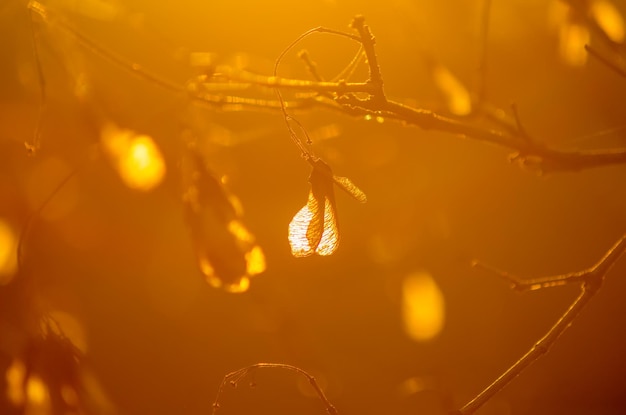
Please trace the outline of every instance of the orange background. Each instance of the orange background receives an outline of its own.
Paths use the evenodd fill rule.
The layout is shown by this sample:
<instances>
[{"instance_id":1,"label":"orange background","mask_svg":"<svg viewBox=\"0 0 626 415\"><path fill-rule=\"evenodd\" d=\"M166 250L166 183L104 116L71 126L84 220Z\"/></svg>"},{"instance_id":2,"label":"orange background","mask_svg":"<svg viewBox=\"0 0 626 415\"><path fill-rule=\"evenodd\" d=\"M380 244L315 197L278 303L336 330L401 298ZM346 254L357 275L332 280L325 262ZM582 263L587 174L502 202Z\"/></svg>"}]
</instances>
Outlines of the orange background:
<instances>
[{"instance_id":1,"label":"orange background","mask_svg":"<svg viewBox=\"0 0 626 415\"><path fill-rule=\"evenodd\" d=\"M29 29L29 15L23 1L10 0L0 10L0 216L18 230L72 168L81 169L42 212L25 241L26 262L37 283L37 292L45 306L73 314L84 327L87 345L86 360L121 414L207 414L224 374L257 361L295 364L316 376L341 414L438 414L463 405L537 341L577 295L575 286L518 295L496 278L469 268L473 257L522 276L543 276L582 269L595 263L626 230L626 169L618 166L541 177L507 162L509 151L451 135L353 118L321 109L296 115L315 140L314 148L341 176L349 176L369 197L364 206L336 191L341 246L332 257L291 258L286 226L307 199L309 168L289 139L281 114L269 112L222 112L196 106L129 73L83 47L54 24L36 23L42 40L40 57L47 80L48 112L44 120L41 154L28 158L22 144L32 136L39 94ZM387 95L422 108L445 111L445 99L432 81L428 61L444 64L473 94L480 80L480 4L476 1L384 1L179 1L169 5L137 0L124 2L123 13L114 21L100 21L64 9L64 1L50 2L72 25L94 41L128 60L181 84L196 72L186 64L190 52L212 52L219 62L269 75L278 54L303 31L319 25L343 29L357 12L364 14L374 33ZM559 54L558 28L550 22L550 7L543 1L493 2L489 29L486 92L487 101L506 110L515 102L527 131L557 149L625 147L624 131L588 138L591 133L624 126L626 82L593 59L582 66L568 65ZM549 354L486 405L481 414L619 414L626 410L626 337L624 333L626 260L614 268L600 293ZM236 296L208 287L197 269L182 210L179 164L181 129L189 124L207 143L208 162L243 203L245 222L265 251L268 271L253 279L250 291ZM145 194L126 188L104 157L85 163L91 145L98 141L97 127L73 92L80 73L88 77L97 107L116 124L152 136L166 158L167 177L157 189ZM220 413L323 413L307 386L286 372L259 372L253 388L227 389ZM409 339L402 326L402 282L407 275L424 271L432 276L445 300L445 325L437 337L423 343ZM302 43L329 79L353 57L355 44L322 34ZM286 57L280 71L284 76L307 78L307 72L294 53ZM24 305L6 293L0 300L1 319L9 320ZM3 338L2 364L5 368L14 345Z\"/></svg>"}]
</instances>

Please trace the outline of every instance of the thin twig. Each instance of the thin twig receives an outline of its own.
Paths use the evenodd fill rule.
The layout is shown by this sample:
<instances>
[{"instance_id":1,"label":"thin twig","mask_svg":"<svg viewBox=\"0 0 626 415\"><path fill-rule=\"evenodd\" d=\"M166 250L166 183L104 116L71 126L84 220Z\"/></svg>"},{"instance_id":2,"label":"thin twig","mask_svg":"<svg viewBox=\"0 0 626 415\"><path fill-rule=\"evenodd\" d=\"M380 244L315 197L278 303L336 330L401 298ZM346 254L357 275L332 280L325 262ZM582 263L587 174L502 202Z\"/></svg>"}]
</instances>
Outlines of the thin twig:
<instances>
[{"instance_id":1,"label":"thin twig","mask_svg":"<svg viewBox=\"0 0 626 415\"><path fill-rule=\"evenodd\" d=\"M298 53L298 57L303 61L306 67L311 75L316 81L321 82L325 80L319 73L317 66L317 62L313 61L309 53L305 48Z\"/></svg>"},{"instance_id":2,"label":"thin twig","mask_svg":"<svg viewBox=\"0 0 626 415\"><path fill-rule=\"evenodd\" d=\"M351 78L354 73L356 69L362 61L364 57L364 51L362 43L357 52L353 58L343 70L332 79L333 82L347 81Z\"/></svg>"},{"instance_id":3,"label":"thin twig","mask_svg":"<svg viewBox=\"0 0 626 415\"><path fill-rule=\"evenodd\" d=\"M375 91L371 94L374 101L384 102L386 99L383 86L384 85L378 61L377 55L375 51L375 39L371 32L369 26L365 24L365 19L363 15L358 15L352 20L351 27L354 28L359 34L368 61L369 69L369 83L373 84Z\"/></svg>"},{"instance_id":4,"label":"thin twig","mask_svg":"<svg viewBox=\"0 0 626 415\"><path fill-rule=\"evenodd\" d=\"M370 83L358 83L313 81L296 79L283 78L275 75L271 76L267 76L256 74L246 71L240 70L225 66L217 67L213 77L222 77L227 80L231 80L271 88L293 89L294 90L322 92L335 92L339 94L348 93L361 93L374 94L376 91L376 87ZM199 81L199 85L204 84ZM209 77L209 84L211 84Z\"/></svg>"},{"instance_id":5,"label":"thin twig","mask_svg":"<svg viewBox=\"0 0 626 415\"><path fill-rule=\"evenodd\" d=\"M531 279L526 279L520 278L509 273L479 261L474 261L472 266L492 273L510 282L512 289L520 292L536 290L546 288L561 286L573 283L578 283L583 282L587 277L586 272L577 272L554 276Z\"/></svg>"},{"instance_id":6,"label":"thin twig","mask_svg":"<svg viewBox=\"0 0 626 415\"><path fill-rule=\"evenodd\" d=\"M77 40L79 44L96 54L103 57L113 63L117 66L128 71L138 77L172 92L177 93L183 93L186 91L185 87L170 81L148 71L140 65L136 63L130 63L124 58L96 43L66 22L62 17L52 13L51 11L38 1L31 0L28 5L29 9L40 16L44 22L57 25Z\"/></svg>"},{"instance_id":7,"label":"thin twig","mask_svg":"<svg viewBox=\"0 0 626 415\"><path fill-rule=\"evenodd\" d=\"M33 155L41 148L41 138L42 126L47 107L46 81L43 70L40 57L40 36L39 31L35 24L34 19L35 11L31 8L29 8L30 17L29 21L33 52L39 87L40 95L40 99L38 107L38 111L32 143L25 142L25 146L29 153L29 154Z\"/></svg>"},{"instance_id":8,"label":"thin twig","mask_svg":"<svg viewBox=\"0 0 626 415\"><path fill-rule=\"evenodd\" d=\"M532 287L532 281L541 281L537 289L555 286L551 282L559 286L571 281L580 283L581 291L579 295L560 318L540 340L536 342L530 350L486 388L459 410L454 411L451 415L471 415L506 386L525 369L548 352L562 334L572 323L582 310L595 295L600 288L604 279L609 271L616 262L626 251L626 235L614 244L600 261L593 266L580 272L533 280L526 282L497 270L496 273L517 285L523 287L527 284Z\"/></svg>"},{"instance_id":9,"label":"thin twig","mask_svg":"<svg viewBox=\"0 0 626 415\"><path fill-rule=\"evenodd\" d=\"M593 57L605 65L605 66L619 75L626 78L626 69L620 66L616 63L605 57L599 52L597 51L589 45L585 45L585 50Z\"/></svg>"},{"instance_id":10,"label":"thin twig","mask_svg":"<svg viewBox=\"0 0 626 415\"><path fill-rule=\"evenodd\" d=\"M217 96L202 90L202 84L198 79L188 82L187 87L173 83L149 72L139 65L130 63L87 38L60 18L52 19L48 9L36 1L30 1L29 8L45 20L56 24L71 35L83 46L145 80L177 93L187 93L191 100L227 110L251 109L256 110L277 109L283 112L286 124L290 125L287 109L323 107L353 116L370 115L381 116L428 130L445 132L500 146L518 152L513 159L525 167L531 167L543 172L556 171L574 171L617 164L626 164L626 148L581 151L552 149L540 144L539 139L530 142L510 128L492 129L444 116L429 110L411 107L398 102L387 100L382 89L382 78L375 53L373 36L362 18L354 18L353 27L363 34L363 38L343 32L325 28L314 28L301 35L282 52L276 62L273 76L266 76L222 68L222 75L233 76L231 80L276 89L278 98L277 102L233 96ZM313 33L328 33L345 37L360 43L364 50L369 63L370 81L363 83L329 82L319 82L285 79L277 76L277 69L283 56L300 41ZM322 94L326 92L337 94L336 105L321 97L298 99L285 102L278 88L290 88ZM289 127L291 137L306 156L310 151L301 143L293 129ZM359 99L350 93L359 92L368 94L369 98ZM236 88L246 88L237 83ZM380 79L378 84L372 80Z\"/></svg>"},{"instance_id":11,"label":"thin twig","mask_svg":"<svg viewBox=\"0 0 626 415\"><path fill-rule=\"evenodd\" d=\"M328 399L314 377L302 369L291 365L279 363L258 363L232 372L226 375L219 387L213 406L212 415L215 415L220 407L220 399L223 393L224 387L228 384L235 386L244 378L252 373L253 371L261 369L280 369L294 372L304 377L309 383L314 390L317 396L324 406L329 415L337 415L338 412L333 404Z\"/></svg>"}]
</instances>

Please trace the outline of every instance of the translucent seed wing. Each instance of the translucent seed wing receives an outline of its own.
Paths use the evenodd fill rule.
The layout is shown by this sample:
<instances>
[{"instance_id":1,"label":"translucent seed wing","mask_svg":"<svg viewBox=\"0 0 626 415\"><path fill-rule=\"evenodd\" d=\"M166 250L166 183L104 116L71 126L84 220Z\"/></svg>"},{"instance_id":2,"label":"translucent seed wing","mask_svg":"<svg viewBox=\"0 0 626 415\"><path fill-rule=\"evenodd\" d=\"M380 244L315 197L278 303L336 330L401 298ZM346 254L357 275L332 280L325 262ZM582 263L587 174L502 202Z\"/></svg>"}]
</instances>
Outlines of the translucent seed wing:
<instances>
[{"instance_id":1,"label":"translucent seed wing","mask_svg":"<svg viewBox=\"0 0 626 415\"><path fill-rule=\"evenodd\" d=\"M333 180L336 185L355 199L361 203L365 203L367 200L365 193L361 190L355 185L354 185L352 181L346 177L337 176L333 176Z\"/></svg>"},{"instance_id":2,"label":"translucent seed wing","mask_svg":"<svg viewBox=\"0 0 626 415\"><path fill-rule=\"evenodd\" d=\"M320 207L311 190L307 204L299 210L293 218L289 225L289 240L293 257L305 257L313 254L319 243L322 237L323 231L323 212Z\"/></svg>"},{"instance_id":3,"label":"translucent seed wing","mask_svg":"<svg viewBox=\"0 0 626 415\"><path fill-rule=\"evenodd\" d=\"M325 200L323 219L323 231L320 242L315 249L315 253L319 255L326 256L333 254L339 246L339 234L334 205L327 197Z\"/></svg>"}]
</instances>

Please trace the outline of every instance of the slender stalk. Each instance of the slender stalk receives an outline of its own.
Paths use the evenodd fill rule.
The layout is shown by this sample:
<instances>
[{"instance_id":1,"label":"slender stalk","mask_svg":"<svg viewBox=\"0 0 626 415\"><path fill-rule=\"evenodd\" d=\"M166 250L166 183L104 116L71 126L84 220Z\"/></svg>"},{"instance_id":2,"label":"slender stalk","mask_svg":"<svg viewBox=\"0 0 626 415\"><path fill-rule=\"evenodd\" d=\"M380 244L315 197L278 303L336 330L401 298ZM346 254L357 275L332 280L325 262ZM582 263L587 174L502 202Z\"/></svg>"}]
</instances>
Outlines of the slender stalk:
<instances>
[{"instance_id":1,"label":"slender stalk","mask_svg":"<svg viewBox=\"0 0 626 415\"><path fill-rule=\"evenodd\" d=\"M474 413L482 406L533 363L548 352L562 334L572 323L581 311L598 292L607 273L621 256L626 252L626 234L614 245L596 265L582 272L546 278L556 281L561 281L571 278L577 282L581 282L581 292L564 313L543 337L534 344L532 348L488 386L459 410L454 411L451 415L469 415Z\"/></svg>"}]
</instances>

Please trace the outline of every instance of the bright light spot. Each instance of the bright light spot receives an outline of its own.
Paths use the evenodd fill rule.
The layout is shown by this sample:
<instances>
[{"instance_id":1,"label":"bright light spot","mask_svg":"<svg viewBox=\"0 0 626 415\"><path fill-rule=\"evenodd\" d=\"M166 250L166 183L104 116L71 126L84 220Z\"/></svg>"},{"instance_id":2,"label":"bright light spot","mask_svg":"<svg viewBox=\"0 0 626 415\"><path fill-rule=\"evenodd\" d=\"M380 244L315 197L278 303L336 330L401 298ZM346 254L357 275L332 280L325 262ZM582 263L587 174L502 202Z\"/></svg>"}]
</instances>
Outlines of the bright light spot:
<instances>
[{"instance_id":1,"label":"bright light spot","mask_svg":"<svg viewBox=\"0 0 626 415\"><path fill-rule=\"evenodd\" d=\"M0 219L0 286L5 285L11 281L17 270L18 265L17 256L18 241L19 237L9 224L2 219Z\"/></svg>"},{"instance_id":2,"label":"bright light spot","mask_svg":"<svg viewBox=\"0 0 626 415\"><path fill-rule=\"evenodd\" d=\"M609 38L615 42L620 43L624 42L625 35L624 20L619 11L612 3L606 0L593 0L590 6L589 12Z\"/></svg>"},{"instance_id":3,"label":"bright light spot","mask_svg":"<svg viewBox=\"0 0 626 415\"><path fill-rule=\"evenodd\" d=\"M461 116L470 114L472 109L470 94L463 84L445 67L441 65L436 65L433 69L433 77L437 86L444 95L447 101L448 110L452 113Z\"/></svg>"},{"instance_id":4,"label":"bright light spot","mask_svg":"<svg viewBox=\"0 0 626 415\"><path fill-rule=\"evenodd\" d=\"M296 257L304 257L312 254L313 250L306 235L309 224L313 218L313 213L306 204L304 207L300 209L292 219L289 225L289 243L290 241L292 255Z\"/></svg>"},{"instance_id":5,"label":"bright light spot","mask_svg":"<svg viewBox=\"0 0 626 415\"><path fill-rule=\"evenodd\" d=\"M71 314L63 311L54 310L49 313L49 315L53 323L49 325L50 329L58 335L63 336L70 340L73 345L82 352L85 353L87 349L87 343L85 331L83 326L78 319Z\"/></svg>"},{"instance_id":6,"label":"bright light spot","mask_svg":"<svg viewBox=\"0 0 626 415\"><path fill-rule=\"evenodd\" d=\"M263 252L259 245L255 245L250 251L245 254L246 264L246 270L247 274L251 276L259 274L265 271L266 265L265 258Z\"/></svg>"},{"instance_id":7,"label":"bright light spot","mask_svg":"<svg viewBox=\"0 0 626 415\"><path fill-rule=\"evenodd\" d=\"M15 406L19 406L23 404L25 399L24 392L24 379L26 375L26 367L22 361L18 359L14 359L13 361L6 371L5 377L7 386L6 395L9 401Z\"/></svg>"},{"instance_id":8,"label":"bright light spot","mask_svg":"<svg viewBox=\"0 0 626 415\"><path fill-rule=\"evenodd\" d=\"M228 229L231 234L235 237L240 245L244 245L251 243L254 239L254 238L241 222L237 220L231 220L228 224Z\"/></svg>"},{"instance_id":9,"label":"bright light spot","mask_svg":"<svg viewBox=\"0 0 626 415\"><path fill-rule=\"evenodd\" d=\"M385 118L381 116L378 116L375 118L376 122L381 124L384 123L385 119Z\"/></svg>"},{"instance_id":10,"label":"bright light spot","mask_svg":"<svg viewBox=\"0 0 626 415\"><path fill-rule=\"evenodd\" d=\"M240 280L235 283L231 284L227 284L223 287L225 291L232 293L241 293L246 292L249 288L250 285L250 281L248 277L242 277Z\"/></svg>"},{"instance_id":11,"label":"bright light spot","mask_svg":"<svg viewBox=\"0 0 626 415\"><path fill-rule=\"evenodd\" d=\"M370 114L366 114L364 117L365 120L368 121L372 120L373 118L374 117Z\"/></svg>"},{"instance_id":12,"label":"bright light spot","mask_svg":"<svg viewBox=\"0 0 626 415\"><path fill-rule=\"evenodd\" d=\"M333 254L339 246L339 236L334 208L330 201L326 196L323 212L319 207L315 198L311 191L308 202L293 218L289 225L289 233L288 237L291 247L291 252L294 257L305 257L315 253L322 256L327 256Z\"/></svg>"},{"instance_id":13,"label":"bright light spot","mask_svg":"<svg viewBox=\"0 0 626 415\"><path fill-rule=\"evenodd\" d=\"M207 278L207 282L212 286L216 288L221 287L222 283L220 279L215 276L215 271L209 260L203 257L199 259L199 263L200 269L203 275Z\"/></svg>"},{"instance_id":14,"label":"bright light spot","mask_svg":"<svg viewBox=\"0 0 626 415\"><path fill-rule=\"evenodd\" d=\"M111 124L102 130L102 142L115 167L124 183L131 188L143 191L151 190L160 184L166 174L166 167L163 156L152 138L146 135L139 135L129 130L121 130Z\"/></svg>"},{"instance_id":15,"label":"bright light spot","mask_svg":"<svg viewBox=\"0 0 626 415\"><path fill-rule=\"evenodd\" d=\"M445 307L443 295L432 277L427 272L417 272L406 277L403 283L402 292L402 301L404 329L407 335L412 339L416 341L427 341L437 336L442 329L444 324Z\"/></svg>"},{"instance_id":16,"label":"bright light spot","mask_svg":"<svg viewBox=\"0 0 626 415\"><path fill-rule=\"evenodd\" d=\"M215 270L206 258L200 258L199 263L201 271L204 275L207 282L211 287L222 289L231 293L242 293L248 290L250 285L249 277L245 275L233 283L224 283L224 281L215 274ZM250 267L260 266L258 263L254 264L246 264ZM245 256L247 260L248 255L252 253L252 251ZM263 261L263 270L265 269Z\"/></svg>"},{"instance_id":17,"label":"bright light spot","mask_svg":"<svg viewBox=\"0 0 626 415\"><path fill-rule=\"evenodd\" d=\"M585 26L578 24L565 22L560 26L559 39L560 57L567 64L571 66L583 66L587 60L587 53L584 47L590 42L590 36L589 31Z\"/></svg>"},{"instance_id":18,"label":"bright light spot","mask_svg":"<svg viewBox=\"0 0 626 415\"><path fill-rule=\"evenodd\" d=\"M29 406L32 405L32 406L41 407L49 406L50 402L50 397L48 388L41 378L36 375L31 375L28 379L26 386L26 395Z\"/></svg>"}]
</instances>

